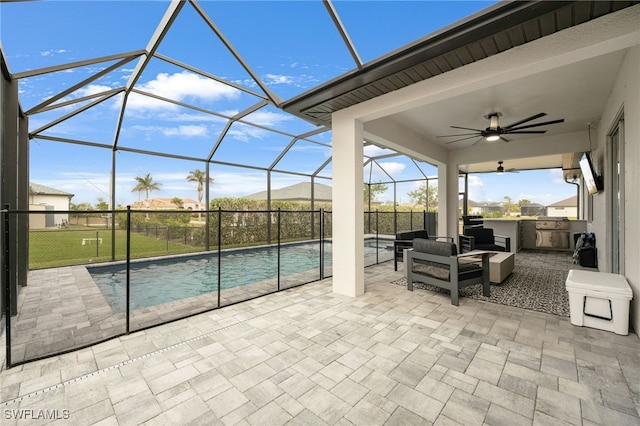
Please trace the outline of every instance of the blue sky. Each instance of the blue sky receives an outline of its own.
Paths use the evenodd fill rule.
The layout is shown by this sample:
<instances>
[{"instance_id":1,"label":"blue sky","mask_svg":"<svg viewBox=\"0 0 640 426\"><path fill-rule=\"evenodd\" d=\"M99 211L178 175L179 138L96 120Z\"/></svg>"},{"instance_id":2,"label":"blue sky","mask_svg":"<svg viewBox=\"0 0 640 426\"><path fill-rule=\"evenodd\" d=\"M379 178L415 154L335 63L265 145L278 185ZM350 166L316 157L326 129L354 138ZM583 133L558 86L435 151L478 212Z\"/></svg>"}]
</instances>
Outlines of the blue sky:
<instances>
[{"instance_id":1,"label":"blue sky","mask_svg":"<svg viewBox=\"0 0 640 426\"><path fill-rule=\"evenodd\" d=\"M189 157L206 158L226 123L226 118L256 103L261 90L249 72L236 61L192 6L186 4L157 52L234 84L235 88L221 84L159 59L152 59L135 88L179 102L189 103L212 113L204 113L142 95L130 95L118 146L145 151L158 151ZM288 99L356 67L320 0L243 2L199 1L203 9L256 75L279 98ZM164 1L40 1L0 3L1 42L12 73L18 73L67 63L144 49L169 4ZM488 6L491 2L469 1L334 1L335 7L362 60L366 63ZM72 202L96 202L98 198L108 199L112 157L111 150L56 142L38 138L31 142L30 180L75 194ZM293 137L317 127L268 106L247 117L256 126L234 123L213 157L216 161L268 167ZM204 162L153 156L119 150L116 155L116 203L124 205L137 200L138 194L131 193L136 177L150 173L162 188L150 196L196 198L195 185L186 181L187 172L204 166ZM470 181L470 198L480 201L502 201L504 196L547 204L575 195L575 187L562 182L560 171L541 171L502 175L475 175ZM121 99L119 94L42 132L48 136L112 145ZM20 80L19 94L23 109L28 111L56 93L118 62L114 60ZM215 180L210 197L244 195L266 190L266 171L213 164L211 171ZM312 142L299 141L278 164L277 169L306 173L315 172L330 155L331 131L311 137ZM65 97L64 101L124 86L137 62L136 58ZM397 180L417 179L422 175L407 158L394 158L381 161ZM31 132L88 102L30 115ZM272 189L307 180L295 175L273 172ZM415 184L398 184L397 199L404 203ZM372 181L386 180L386 176L374 169ZM433 176L436 170L425 166L423 172ZM319 176L330 177L330 164ZM392 199L391 189L379 198Z\"/></svg>"}]
</instances>

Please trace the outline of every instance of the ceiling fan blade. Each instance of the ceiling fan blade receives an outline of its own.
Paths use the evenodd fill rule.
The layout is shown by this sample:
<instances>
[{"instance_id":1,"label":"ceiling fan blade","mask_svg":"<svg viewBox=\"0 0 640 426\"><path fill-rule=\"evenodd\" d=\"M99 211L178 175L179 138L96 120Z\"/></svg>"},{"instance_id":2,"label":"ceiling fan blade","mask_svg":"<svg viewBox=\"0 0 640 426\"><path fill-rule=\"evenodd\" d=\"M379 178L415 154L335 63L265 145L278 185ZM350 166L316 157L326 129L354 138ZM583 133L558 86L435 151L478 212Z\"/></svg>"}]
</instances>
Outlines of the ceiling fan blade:
<instances>
[{"instance_id":1,"label":"ceiling fan blade","mask_svg":"<svg viewBox=\"0 0 640 426\"><path fill-rule=\"evenodd\" d=\"M459 136L475 136L480 134L476 132L476 133L457 134L448 135L444 135L436 136L436 138L454 137Z\"/></svg>"},{"instance_id":2,"label":"ceiling fan blade","mask_svg":"<svg viewBox=\"0 0 640 426\"><path fill-rule=\"evenodd\" d=\"M513 123L502 128L507 129L508 129L516 126L523 123L539 118L548 114L544 113L539 113L537 114L532 116Z\"/></svg>"},{"instance_id":3,"label":"ceiling fan blade","mask_svg":"<svg viewBox=\"0 0 640 426\"><path fill-rule=\"evenodd\" d=\"M481 141L485 139L486 138L482 137L480 138L475 142L470 146L472 147L476 145L481 142Z\"/></svg>"},{"instance_id":4,"label":"ceiling fan blade","mask_svg":"<svg viewBox=\"0 0 640 426\"><path fill-rule=\"evenodd\" d=\"M546 133L546 130L540 130L536 131L534 130L528 131L524 130L526 131L509 131L505 133L512 134L541 134Z\"/></svg>"},{"instance_id":5,"label":"ceiling fan blade","mask_svg":"<svg viewBox=\"0 0 640 426\"><path fill-rule=\"evenodd\" d=\"M445 142L445 144L449 144L458 142L474 138L478 136L479 135L472 135L474 136L470 136L463 138L447 142Z\"/></svg>"},{"instance_id":6,"label":"ceiling fan blade","mask_svg":"<svg viewBox=\"0 0 640 426\"><path fill-rule=\"evenodd\" d=\"M454 126L449 126L452 128L465 130L469 130L478 132L482 132L484 130L478 129L468 128L464 127Z\"/></svg>"},{"instance_id":7,"label":"ceiling fan blade","mask_svg":"<svg viewBox=\"0 0 640 426\"><path fill-rule=\"evenodd\" d=\"M509 142L513 139L511 139L503 135L500 135L500 139L504 141L505 142Z\"/></svg>"},{"instance_id":8,"label":"ceiling fan blade","mask_svg":"<svg viewBox=\"0 0 640 426\"><path fill-rule=\"evenodd\" d=\"M510 129L504 129L510 132L512 130L518 130L530 128L534 127L538 127L548 125L560 123L564 122L564 119L557 119L559 120L555 120L539 123L522 126L509 128Z\"/></svg>"},{"instance_id":9,"label":"ceiling fan blade","mask_svg":"<svg viewBox=\"0 0 640 426\"><path fill-rule=\"evenodd\" d=\"M519 171L515 170L517 169L512 168L510 169L505 170L505 172L512 173L519 173Z\"/></svg>"}]
</instances>

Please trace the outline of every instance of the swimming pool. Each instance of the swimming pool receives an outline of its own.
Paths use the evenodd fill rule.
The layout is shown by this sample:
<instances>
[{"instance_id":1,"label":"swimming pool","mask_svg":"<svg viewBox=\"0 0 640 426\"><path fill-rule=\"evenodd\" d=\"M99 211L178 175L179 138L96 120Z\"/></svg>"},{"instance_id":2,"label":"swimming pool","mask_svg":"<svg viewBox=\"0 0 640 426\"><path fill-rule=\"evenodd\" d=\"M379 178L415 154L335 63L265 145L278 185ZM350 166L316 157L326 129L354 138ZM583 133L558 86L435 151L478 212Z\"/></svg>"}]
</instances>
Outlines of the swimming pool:
<instances>
[{"instance_id":1,"label":"swimming pool","mask_svg":"<svg viewBox=\"0 0 640 426\"><path fill-rule=\"evenodd\" d=\"M195 296L216 292L218 288L218 252L213 252L202 255L165 259L158 261L147 261L131 264L130 275L131 290L130 295L131 310L163 304ZM264 247L223 252L220 258L220 289L224 290L277 278L278 268L277 262L278 256L277 247ZM320 244L316 242L310 243L281 245L280 250L280 278L304 272L317 272L311 280L320 279ZM126 270L121 266L115 266L88 268L93 279L114 312L124 312L126 300ZM332 247L330 242L324 242L324 268L332 266ZM381 247L374 242L365 244L365 257L375 256L376 249Z\"/></svg>"}]
</instances>

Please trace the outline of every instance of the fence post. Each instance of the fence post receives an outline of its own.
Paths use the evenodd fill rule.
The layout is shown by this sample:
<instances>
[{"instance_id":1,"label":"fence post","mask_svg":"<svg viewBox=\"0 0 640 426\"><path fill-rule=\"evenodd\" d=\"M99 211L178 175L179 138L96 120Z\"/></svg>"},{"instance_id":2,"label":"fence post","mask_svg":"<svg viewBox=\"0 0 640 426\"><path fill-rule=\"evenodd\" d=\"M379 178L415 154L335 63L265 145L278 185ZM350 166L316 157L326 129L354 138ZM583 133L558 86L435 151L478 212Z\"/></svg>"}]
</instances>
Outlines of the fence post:
<instances>
[{"instance_id":1,"label":"fence post","mask_svg":"<svg viewBox=\"0 0 640 426\"><path fill-rule=\"evenodd\" d=\"M11 358L11 287L11 266L10 233L9 204L6 204L2 212L4 217L4 297L5 333L6 359L6 367L8 368L12 367Z\"/></svg>"},{"instance_id":2,"label":"fence post","mask_svg":"<svg viewBox=\"0 0 640 426\"><path fill-rule=\"evenodd\" d=\"M281 209L282 208L278 207L277 212L277 290L280 291L280 269L281 265L280 258L281 252L280 248L281 238Z\"/></svg>"},{"instance_id":3,"label":"fence post","mask_svg":"<svg viewBox=\"0 0 640 426\"><path fill-rule=\"evenodd\" d=\"M221 223L221 207L218 208L218 256L217 260L218 265L217 270L217 304L219 308L221 305L221 245L222 241L221 232L222 228Z\"/></svg>"},{"instance_id":4,"label":"fence post","mask_svg":"<svg viewBox=\"0 0 640 426\"><path fill-rule=\"evenodd\" d=\"M210 251L210 211L209 213L210 206L207 207L205 222L205 251Z\"/></svg>"},{"instance_id":5,"label":"fence post","mask_svg":"<svg viewBox=\"0 0 640 426\"><path fill-rule=\"evenodd\" d=\"M126 234L126 299L126 334L129 334L130 330L130 265L131 243L131 208L129 204L127 207Z\"/></svg>"},{"instance_id":6,"label":"fence post","mask_svg":"<svg viewBox=\"0 0 640 426\"><path fill-rule=\"evenodd\" d=\"M397 217L398 213L394 205L393 218L393 226L394 232L392 233L397 234L398 232L397 221Z\"/></svg>"},{"instance_id":7,"label":"fence post","mask_svg":"<svg viewBox=\"0 0 640 426\"><path fill-rule=\"evenodd\" d=\"M324 279L324 209L321 207L319 217L320 222L319 225L319 230L320 236L319 234L320 248L320 280Z\"/></svg>"},{"instance_id":8,"label":"fence post","mask_svg":"<svg viewBox=\"0 0 640 426\"><path fill-rule=\"evenodd\" d=\"M376 232L376 264L379 264L379 238L378 219L378 213L377 209L375 213Z\"/></svg>"}]
</instances>

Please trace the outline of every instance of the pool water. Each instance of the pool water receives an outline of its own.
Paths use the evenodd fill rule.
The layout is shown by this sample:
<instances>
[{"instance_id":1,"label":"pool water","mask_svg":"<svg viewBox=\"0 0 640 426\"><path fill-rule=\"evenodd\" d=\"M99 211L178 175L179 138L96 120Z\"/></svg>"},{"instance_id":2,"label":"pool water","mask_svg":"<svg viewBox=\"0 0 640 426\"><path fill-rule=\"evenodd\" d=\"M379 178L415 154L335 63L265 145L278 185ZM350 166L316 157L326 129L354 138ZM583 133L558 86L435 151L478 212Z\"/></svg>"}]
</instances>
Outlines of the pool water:
<instances>
[{"instance_id":1,"label":"pool water","mask_svg":"<svg viewBox=\"0 0 640 426\"><path fill-rule=\"evenodd\" d=\"M198 256L132 264L130 272L131 293L130 304L132 310L157 305L218 291L218 255L216 251L204 256ZM276 278L278 270L277 259L278 253L276 247L239 250L222 254L220 261L220 288L223 290ZM312 243L284 245L280 249L280 278L294 274L310 271L317 272L316 279L320 279L320 244ZM126 272L123 266L116 267L98 267L89 269L94 281L101 291L114 312L124 312L126 300ZM324 267L330 267L332 250L331 242L324 242ZM375 243L365 245L365 256L375 256L376 247Z\"/></svg>"},{"instance_id":2,"label":"pool water","mask_svg":"<svg viewBox=\"0 0 640 426\"><path fill-rule=\"evenodd\" d=\"M201 256L132 264L130 272L131 292L131 309L151 306L218 291L218 253L214 252L205 256ZM221 290L275 278L277 277L277 247L241 250L222 254L220 261ZM116 269L112 267L89 269L93 279L114 311L124 311L126 292L126 270L121 266ZM319 243L289 246L281 246L280 252L281 260L281 276L317 269L319 279ZM331 245L325 243L325 265L331 265Z\"/></svg>"}]
</instances>

